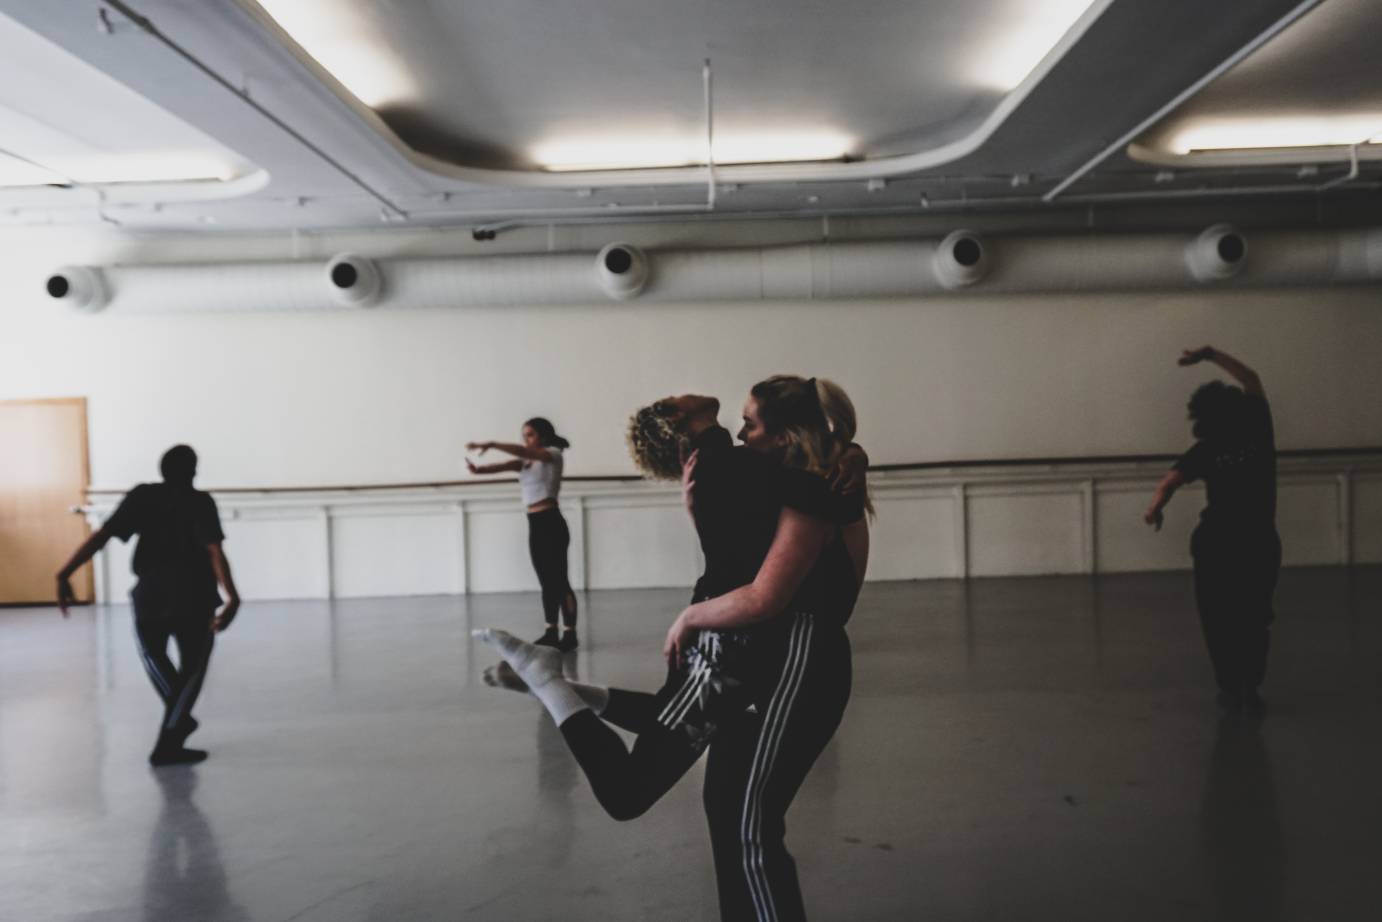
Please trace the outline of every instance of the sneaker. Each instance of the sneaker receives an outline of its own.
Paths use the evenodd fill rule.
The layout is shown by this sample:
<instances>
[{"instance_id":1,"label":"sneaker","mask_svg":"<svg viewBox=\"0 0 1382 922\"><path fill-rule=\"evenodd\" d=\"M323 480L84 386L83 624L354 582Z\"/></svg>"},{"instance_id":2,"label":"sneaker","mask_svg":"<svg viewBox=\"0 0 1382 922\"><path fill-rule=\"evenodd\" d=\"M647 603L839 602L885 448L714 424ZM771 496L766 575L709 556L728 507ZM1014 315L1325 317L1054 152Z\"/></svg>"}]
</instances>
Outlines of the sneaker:
<instances>
[{"instance_id":1,"label":"sneaker","mask_svg":"<svg viewBox=\"0 0 1382 922\"><path fill-rule=\"evenodd\" d=\"M180 745L193 733L199 728L199 722L188 715L174 727L171 735L177 740Z\"/></svg>"},{"instance_id":2,"label":"sneaker","mask_svg":"<svg viewBox=\"0 0 1382 922\"><path fill-rule=\"evenodd\" d=\"M548 628L541 637L534 641L535 645L539 646L560 647L561 643L558 632L556 628Z\"/></svg>"},{"instance_id":3,"label":"sneaker","mask_svg":"<svg viewBox=\"0 0 1382 922\"><path fill-rule=\"evenodd\" d=\"M208 756L207 751L179 747L175 748L167 747L155 748L149 757L150 764L156 767L183 764L194 764L205 760Z\"/></svg>"},{"instance_id":4,"label":"sneaker","mask_svg":"<svg viewBox=\"0 0 1382 922\"><path fill-rule=\"evenodd\" d=\"M578 645L577 632L573 629L568 629L563 632L559 641L556 645L561 652L569 652L577 649Z\"/></svg>"}]
</instances>

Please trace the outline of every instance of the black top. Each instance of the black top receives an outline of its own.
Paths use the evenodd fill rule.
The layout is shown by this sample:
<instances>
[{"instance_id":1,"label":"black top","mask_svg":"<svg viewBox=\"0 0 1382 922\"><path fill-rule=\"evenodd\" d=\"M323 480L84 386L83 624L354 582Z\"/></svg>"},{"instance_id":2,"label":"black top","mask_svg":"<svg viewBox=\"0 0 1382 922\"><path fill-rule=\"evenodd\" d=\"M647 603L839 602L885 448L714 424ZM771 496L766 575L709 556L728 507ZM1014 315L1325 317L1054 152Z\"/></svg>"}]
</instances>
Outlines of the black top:
<instances>
[{"instance_id":1,"label":"black top","mask_svg":"<svg viewBox=\"0 0 1382 922\"><path fill-rule=\"evenodd\" d=\"M800 469L783 466L745 446L734 446L727 430L716 425L697 436L689 446L697 452L692 514L706 562L705 572L695 586L696 599L713 598L753 582L773 542L782 508L786 505L841 527L863 516L863 492L844 497L833 492L822 477ZM807 577L792 606L846 618L857 593L853 567L837 534ZM845 610L826 613L826 606Z\"/></svg>"},{"instance_id":2,"label":"black top","mask_svg":"<svg viewBox=\"0 0 1382 922\"><path fill-rule=\"evenodd\" d=\"M1172 465L1189 482L1204 480L1206 484L1207 504L1201 515L1202 525L1216 529L1237 531L1275 528L1276 496L1276 452L1271 414L1267 401L1261 396L1247 395L1237 435L1234 439L1201 439Z\"/></svg>"},{"instance_id":3,"label":"black top","mask_svg":"<svg viewBox=\"0 0 1382 922\"><path fill-rule=\"evenodd\" d=\"M139 485L129 492L103 527L126 543L135 534L140 535L131 566L143 588L173 593L180 602L219 605L220 598L207 547L225 540L214 498L205 492L164 483Z\"/></svg>"}]
</instances>

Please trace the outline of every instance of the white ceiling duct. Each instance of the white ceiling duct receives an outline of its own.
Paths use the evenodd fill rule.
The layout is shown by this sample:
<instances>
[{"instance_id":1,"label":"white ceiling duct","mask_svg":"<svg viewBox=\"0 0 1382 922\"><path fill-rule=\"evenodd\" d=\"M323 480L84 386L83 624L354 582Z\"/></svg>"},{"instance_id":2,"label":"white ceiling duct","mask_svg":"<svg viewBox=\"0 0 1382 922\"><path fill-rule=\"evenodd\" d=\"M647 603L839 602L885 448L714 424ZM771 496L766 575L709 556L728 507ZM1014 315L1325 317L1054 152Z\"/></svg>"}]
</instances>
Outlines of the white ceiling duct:
<instances>
[{"instance_id":1,"label":"white ceiling duct","mask_svg":"<svg viewBox=\"0 0 1382 922\"><path fill-rule=\"evenodd\" d=\"M338 304L348 307L368 307L378 302L383 287L380 270L374 261L350 254L342 254L330 259L325 268L326 282L332 298Z\"/></svg>"},{"instance_id":2,"label":"white ceiling duct","mask_svg":"<svg viewBox=\"0 0 1382 922\"><path fill-rule=\"evenodd\" d=\"M939 241L852 242L751 248L643 252L628 244L610 244L596 255L576 253L490 257L406 258L387 260L388 291L380 291L380 309L404 309L553 304L588 305L634 295L653 303L901 298L959 294L956 285L988 294L1159 290L1194 287L1212 278L1237 286L1300 286L1382 282L1382 229L1264 233L1253 236L1254 259L1247 265L1245 240L1229 226L1216 226L1191 239L1183 234L1160 234L1003 237L996 242L960 232ZM124 311L211 310L328 310L342 303L331 287L335 268L348 265L358 272L355 282L368 292L366 273L382 274L371 260L339 256L326 265L327 285L320 262L245 263L191 266L113 266L102 271L110 288L111 307ZM90 285L101 276L60 269L75 291L96 291ZM955 281L962 267L973 284ZM965 241L977 241L976 257Z\"/></svg>"},{"instance_id":3,"label":"white ceiling duct","mask_svg":"<svg viewBox=\"0 0 1382 922\"><path fill-rule=\"evenodd\" d=\"M93 312L101 310L107 303L107 288L101 270L83 266L64 266L51 273L44 284L49 297L77 309Z\"/></svg>"}]
</instances>

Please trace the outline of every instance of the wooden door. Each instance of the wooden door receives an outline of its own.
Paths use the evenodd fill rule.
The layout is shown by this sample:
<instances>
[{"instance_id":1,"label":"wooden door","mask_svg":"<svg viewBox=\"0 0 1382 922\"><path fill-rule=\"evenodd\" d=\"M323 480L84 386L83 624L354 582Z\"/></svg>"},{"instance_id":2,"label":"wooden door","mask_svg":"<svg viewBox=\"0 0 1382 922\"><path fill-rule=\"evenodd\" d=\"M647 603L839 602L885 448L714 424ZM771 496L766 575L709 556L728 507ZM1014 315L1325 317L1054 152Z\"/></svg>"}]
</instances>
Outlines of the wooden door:
<instances>
[{"instance_id":1,"label":"wooden door","mask_svg":"<svg viewBox=\"0 0 1382 922\"><path fill-rule=\"evenodd\" d=\"M86 401L82 398L0 402L0 604L49 603L56 602L55 573L90 533L85 517L70 510L85 503L89 484ZM92 567L88 563L72 581L78 600L91 602L93 591Z\"/></svg>"}]
</instances>

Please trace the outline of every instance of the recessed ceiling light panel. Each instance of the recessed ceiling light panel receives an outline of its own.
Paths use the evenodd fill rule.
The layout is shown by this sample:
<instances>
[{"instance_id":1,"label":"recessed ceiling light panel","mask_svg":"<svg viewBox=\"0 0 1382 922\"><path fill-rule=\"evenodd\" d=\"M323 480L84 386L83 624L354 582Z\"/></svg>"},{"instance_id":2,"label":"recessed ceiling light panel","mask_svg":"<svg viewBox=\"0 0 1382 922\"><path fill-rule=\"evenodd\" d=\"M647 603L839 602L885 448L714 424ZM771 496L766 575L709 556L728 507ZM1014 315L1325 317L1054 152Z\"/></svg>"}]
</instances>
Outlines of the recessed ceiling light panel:
<instances>
[{"instance_id":1,"label":"recessed ceiling light panel","mask_svg":"<svg viewBox=\"0 0 1382 922\"><path fill-rule=\"evenodd\" d=\"M381 38L381 30L372 23L360 5L331 0L257 0L257 4L310 56L364 104L375 109L406 102L414 98L416 89L406 64Z\"/></svg>"},{"instance_id":2,"label":"recessed ceiling light panel","mask_svg":"<svg viewBox=\"0 0 1382 922\"><path fill-rule=\"evenodd\" d=\"M666 135L643 136L630 134L621 136L585 136L559 137L536 144L529 153L532 161L549 170L560 171L682 167L704 165L706 161L705 137ZM781 163L837 160L848 156L855 146L854 140L837 131L794 131L766 134L725 134L715 136L713 144L713 158L716 164Z\"/></svg>"},{"instance_id":3,"label":"recessed ceiling light panel","mask_svg":"<svg viewBox=\"0 0 1382 922\"><path fill-rule=\"evenodd\" d=\"M968 57L973 61L971 79L979 85L1001 93L1007 93L1018 87L1060 43L1080 19L1096 5L1105 6L1097 0L1011 0L1006 11L993 17L985 38Z\"/></svg>"}]
</instances>

